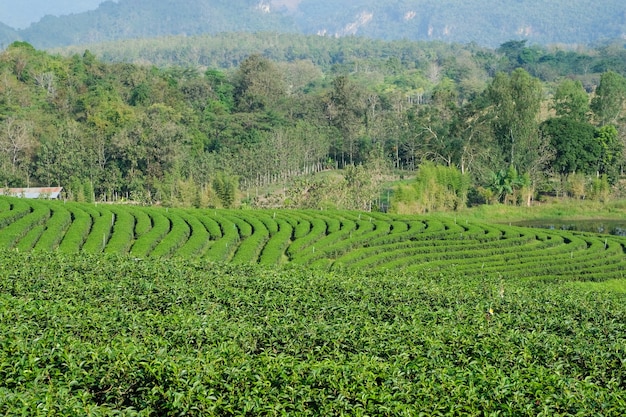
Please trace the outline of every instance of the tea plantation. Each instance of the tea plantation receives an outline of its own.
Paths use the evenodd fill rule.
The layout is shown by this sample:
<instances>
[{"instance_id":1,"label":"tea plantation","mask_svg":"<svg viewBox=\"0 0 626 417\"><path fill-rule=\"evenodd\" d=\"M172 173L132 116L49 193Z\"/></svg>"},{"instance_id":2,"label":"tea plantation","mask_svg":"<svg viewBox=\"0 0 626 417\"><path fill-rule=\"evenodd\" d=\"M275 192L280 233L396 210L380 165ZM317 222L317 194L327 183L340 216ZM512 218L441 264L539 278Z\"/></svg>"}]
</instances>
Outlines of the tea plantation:
<instances>
[{"instance_id":1,"label":"tea plantation","mask_svg":"<svg viewBox=\"0 0 626 417\"><path fill-rule=\"evenodd\" d=\"M589 415L620 416L626 413L626 295L622 292L583 289L577 282L619 282L624 275L626 238L475 223L460 218L399 216L357 212L180 210L126 206L93 205L0 198L0 415L249 416Z\"/></svg>"}]
</instances>

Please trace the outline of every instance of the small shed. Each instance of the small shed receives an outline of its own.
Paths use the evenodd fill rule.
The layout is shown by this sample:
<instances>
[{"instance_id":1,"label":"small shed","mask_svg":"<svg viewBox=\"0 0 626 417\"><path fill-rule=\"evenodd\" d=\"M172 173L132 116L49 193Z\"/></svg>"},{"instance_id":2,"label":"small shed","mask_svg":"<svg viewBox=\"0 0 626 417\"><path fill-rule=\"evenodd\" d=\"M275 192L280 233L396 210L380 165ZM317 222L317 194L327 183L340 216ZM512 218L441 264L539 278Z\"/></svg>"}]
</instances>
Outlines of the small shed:
<instances>
[{"instance_id":1,"label":"small shed","mask_svg":"<svg viewBox=\"0 0 626 417\"><path fill-rule=\"evenodd\" d=\"M64 187L37 187L35 188L10 188L0 189L0 194L5 195L11 196L28 198L35 199L40 198L55 199L59 199L62 191Z\"/></svg>"}]
</instances>

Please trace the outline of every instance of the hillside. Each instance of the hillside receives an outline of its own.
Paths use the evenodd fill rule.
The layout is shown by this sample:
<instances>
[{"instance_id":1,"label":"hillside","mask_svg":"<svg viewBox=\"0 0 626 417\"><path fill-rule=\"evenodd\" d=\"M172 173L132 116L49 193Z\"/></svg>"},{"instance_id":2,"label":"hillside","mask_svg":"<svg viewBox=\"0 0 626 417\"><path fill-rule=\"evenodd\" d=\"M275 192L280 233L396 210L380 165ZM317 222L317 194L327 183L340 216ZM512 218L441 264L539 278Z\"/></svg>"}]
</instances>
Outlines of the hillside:
<instances>
[{"instance_id":1,"label":"hillside","mask_svg":"<svg viewBox=\"0 0 626 417\"><path fill-rule=\"evenodd\" d=\"M396 194L397 210L419 212L499 201L518 204L546 194L599 200L624 195L617 182L624 159L626 85L623 48L590 50L587 54L545 50L514 43L494 51L456 44L370 41L358 37L340 38L265 35L267 51L276 61L256 53L239 38L207 39L204 46L169 41L171 55L212 58L192 66L159 68L129 63L103 63L89 51L66 57L40 52L25 42L16 42L0 54L0 147L0 184L5 187L64 186L70 199L95 198L100 201L115 201L122 197L136 202L199 207L273 207L375 209L384 206L384 185L419 169L419 183L409 184ZM441 180L444 194L429 186L433 194L417 203L429 175ZM516 142L499 139L512 133ZM293 47L279 47L287 37ZM555 106L554 114L540 111ZM216 65L232 66L220 72Z\"/></svg>"},{"instance_id":2,"label":"hillside","mask_svg":"<svg viewBox=\"0 0 626 417\"><path fill-rule=\"evenodd\" d=\"M454 42L472 42L488 46L495 46L512 39L526 39L532 43L591 44L602 40L619 38L626 34L626 9L620 0L607 0L601 7L583 0L546 2L537 0L523 1L513 0L480 2L476 0L466 1L400 0L385 2L366 0L344 1L339 8L337 2L328 0L307 0L297 1L275 0L191 1L175 0L155 2L146 0L121 0L117 2L108 1L100 5L97 10L59 17L49 16L25 29L14 32L16 36L40 48L91 43L118 39L141 38L177 34L192 35L205 33L274 31L292 33L317 34L329 36L361 36L384 39L439 40Z\"/></svg>"},{"instance_id":3,"label":"hillside","mask_svg":"<svg viewBox=\"0 0 626 417\"><path fill-rule=\"evenodd\" d=\"M82 12L96 9L103 0L21 0L18 2L2 2L5 4L0 4L0 22L3 22L15 28L26 28L32 23L39 21L43 16L52 15L56 16Z\"/></svg>"},{"instance_id":4,"label":"hillside","mask_svg":"<svg viewBox=\"0 0 626 417\"><path fill-rule=\"evenodd\" d=\"M18 34L10 27L0 22L0 45L2 49L14 41L18 39Z\"/></svg>"}]
</instances>

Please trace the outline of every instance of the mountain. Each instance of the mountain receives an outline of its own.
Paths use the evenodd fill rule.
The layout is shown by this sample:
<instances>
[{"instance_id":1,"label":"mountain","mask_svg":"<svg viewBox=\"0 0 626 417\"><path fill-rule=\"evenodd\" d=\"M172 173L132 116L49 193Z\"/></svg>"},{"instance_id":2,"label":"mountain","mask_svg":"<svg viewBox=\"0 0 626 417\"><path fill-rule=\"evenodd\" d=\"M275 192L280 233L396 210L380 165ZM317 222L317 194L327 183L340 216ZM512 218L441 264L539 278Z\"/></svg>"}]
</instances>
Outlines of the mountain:
<instances>
[{"instance_id":1,"label":"mountain","mask_svg":"<svg viewBox=\"0 0 626 417\"><path fill-rule=\"evenodd\" d=\"M598 4L583 0L395 0L385 2L366 0L347 2L349 7L336 7L333 0L302 1L298 8L297 24L304 32L320 32L335 35L353 34L386 39L408 38L422 40L433 39L460 42L476 42L480 44L495 46L512 39L526 39L533 43L565 43L569 44L592 43L602 39L618 38L626 35L626 4L621 0L605 0ZM319 14L326 16L324 20L318 19Z\"/></svg>"},{"instance_id":2,"label":"mountain","mask_svg":"<svg viewBox=\"0 0 626 417\"><path fill-rule=\"evenodd\" d=\"M193 1L181 0L123 0L118 3L107 1L103 3L94 11L62 17L46 16L39 22L24 30L18 32L22 38L39 48L80 44L86 44L130 38L144 38L168 35L192 35L197 34L242 31L246 32L263 31L297 31L291 18L281 13L266 13L257 0L197 0Z\"/></svg>"},{"instance_id":3,"label":"mountain","mask_svg":"<svg viewBox=\"0 0 626 417\"><path fill-rule=\"evenodd\" d=\"M47 15L54 15L56 16L82 12L90 10L96 9L103 0L21 0L17 2L4 1L4 5L0 4L0 21L14 28L26 28L31 24L38 21L43 17Z\"/></svg>"},{"instance_id":4,"label":"mountain","mask_svg":"<svg viewBox=\"0 0 626 417\"><path fill-rule=\"evenodd\" d=\"M0 22L0 49L4 49L4 47L8 45L14 41L18 39L18 35L15 30L8 26Z\"/></svg>"},{"instance_id":5,"label":"mountain","mask_svg":"<svg viewBox=\"0 0 626 417\"><path fill-rule=\"evenodd\" d=\"M120 0L103 2L96 10L61 17L47 16L28 28L16 31L19 37L39 48L93 43L120 39L153 37L173 34L190 35L206 33L267 31L342 36L354 35L382 39L438 40L496 46L509 40L527 40L531 43L546 44L590 44L609 39L626 38L626 6L622 0L604 0L601 4L580 0L393 0L383 2L375 0Z\"/></svg>"}]
</instances>

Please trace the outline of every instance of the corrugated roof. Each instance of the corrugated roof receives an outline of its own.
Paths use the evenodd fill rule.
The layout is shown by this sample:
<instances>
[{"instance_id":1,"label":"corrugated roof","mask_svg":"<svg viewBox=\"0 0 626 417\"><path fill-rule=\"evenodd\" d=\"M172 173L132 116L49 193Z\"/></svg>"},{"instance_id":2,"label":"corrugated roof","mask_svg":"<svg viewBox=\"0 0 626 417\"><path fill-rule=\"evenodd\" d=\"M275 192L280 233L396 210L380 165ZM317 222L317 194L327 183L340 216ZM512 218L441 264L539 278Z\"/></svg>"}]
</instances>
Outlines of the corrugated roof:
<instances>
[{"instance_id":1,"label":"corrugated roof","mask_svg":"<svg viewBox=\"0 0 626 417\"><path fill-rule=\"evenodd\" d=\"M58 199L64 187L36 187L34 188L16 188L0 189L0 194L34 199L39 198L43 198Z\"/></svg>"}]
</instances>

